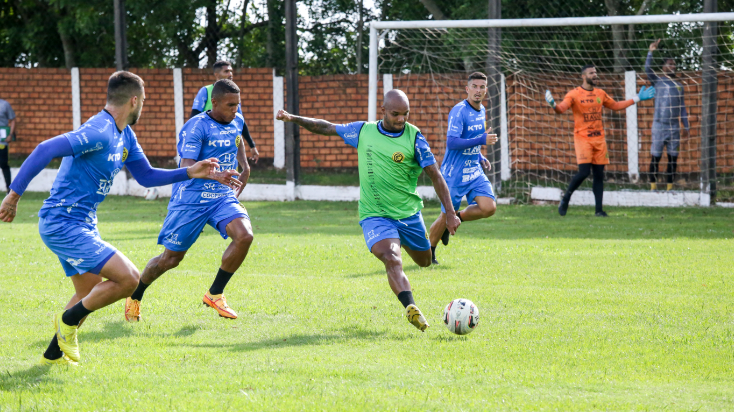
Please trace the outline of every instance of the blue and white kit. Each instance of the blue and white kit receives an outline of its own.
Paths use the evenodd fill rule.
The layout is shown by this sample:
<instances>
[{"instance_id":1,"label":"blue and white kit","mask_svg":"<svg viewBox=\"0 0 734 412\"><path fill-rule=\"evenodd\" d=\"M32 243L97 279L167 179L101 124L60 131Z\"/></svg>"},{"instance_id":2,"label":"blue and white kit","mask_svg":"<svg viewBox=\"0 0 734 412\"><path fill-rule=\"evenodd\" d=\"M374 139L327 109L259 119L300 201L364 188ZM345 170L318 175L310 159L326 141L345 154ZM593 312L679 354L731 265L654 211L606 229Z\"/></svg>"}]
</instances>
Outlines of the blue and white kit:
<instances>
[{"instance_id":1,"label":"blue and white kit","mask_svg":"<svg viewBox=\"0 0 734 412\"><path fill-rule=\"evenodd\" d=\"M480 196L489 197L495 201L495 197L492 186L485 174L480 162L485 159L481 151L482 145L486 145L485 114L486 114L484 106L480 104L480 111L474 108L465 100L452 107L449 116L449 121L447 135L447 148L442 163L441 172L448 185L454 209L458 212L462 199L466 196L469 205L475 204L475 197ZM442 212L446 212L442 204Z\"/></svg>"},{"instance_id":2,"label":"blue and white kit","mask_svg":"<svg viewBox=\"0 0 734 412\"><path fill-rule=\"evenodd\" d=\"M194 179L174 184L167 214L157 242L172 251L186 251L194 244L205 225L208 224L218 230L223 239L227 239L226 224L235 219L243 217L249 219L246 211L240 204L233 189L216 181L200 179ZM242 142L241 132L244 122L242 115L237 113L232 122L225 124L218 122L206 112L192 117L184 126L179 134L178 153L181 159L204 160L210 158L217 158L221 170L237 169L238 165L237 157L238 149Z\"/></svg>"}]
</instances>

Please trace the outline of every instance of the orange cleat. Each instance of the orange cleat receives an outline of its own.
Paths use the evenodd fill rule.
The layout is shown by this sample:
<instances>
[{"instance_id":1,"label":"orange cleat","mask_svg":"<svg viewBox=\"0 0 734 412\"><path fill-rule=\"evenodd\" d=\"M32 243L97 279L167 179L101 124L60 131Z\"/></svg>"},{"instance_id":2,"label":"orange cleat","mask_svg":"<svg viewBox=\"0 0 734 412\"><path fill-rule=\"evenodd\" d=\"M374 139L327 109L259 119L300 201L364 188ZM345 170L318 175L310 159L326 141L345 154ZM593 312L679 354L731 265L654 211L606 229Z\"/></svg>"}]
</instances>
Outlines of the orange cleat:
<instances>
[{"instance_id":1,"label":"orange cleat","mask_svg":"<svg viewBox=\"0 0 734 412\"><path fill-rule=\"evenodd\" d=\"M217 295L211 295L208 290L203 298L203 304L209 306L214 309L218 312L219 316L230 319L237 319L237 313L229 307L223 294Z\"/></svg>"},{"instance_id":2,"label":"orange cleat","mask_svg":"<svg viewBox=\"0 0 734 412\"><path fill-rule=\"evenodd\" d=\"M128 297L125 303L125 320L129 322L137 322L141 320L140 306L141 302Z\"/></svg>"}]
</instances>

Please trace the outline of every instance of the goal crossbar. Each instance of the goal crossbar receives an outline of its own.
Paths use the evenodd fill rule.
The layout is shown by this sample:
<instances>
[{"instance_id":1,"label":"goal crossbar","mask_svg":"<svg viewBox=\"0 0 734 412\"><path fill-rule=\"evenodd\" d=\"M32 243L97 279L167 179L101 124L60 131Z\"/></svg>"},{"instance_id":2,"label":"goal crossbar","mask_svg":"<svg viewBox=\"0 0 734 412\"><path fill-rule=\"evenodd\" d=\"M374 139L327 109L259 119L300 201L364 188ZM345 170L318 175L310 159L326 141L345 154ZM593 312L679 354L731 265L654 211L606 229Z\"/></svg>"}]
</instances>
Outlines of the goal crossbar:
<instances>
[{"instance_id":1,"label":"goal crossbar","mask_svg":"<svg viewBox=\"0 0 734 412\"><path fill-rule=\"evenodd\" d=\"M417 21L371 21L370 26L370 45L369 56L368 121L376 120L377 110L378 62L379 35L377 30L404 29L479 28L545 27L574 26L613 25L667 23L704 22L711 22L734 21L734 13L700 13L696 14L660 15L588 17L563 18L507 19L463 20Z\"/></svg>"}]
</instances>

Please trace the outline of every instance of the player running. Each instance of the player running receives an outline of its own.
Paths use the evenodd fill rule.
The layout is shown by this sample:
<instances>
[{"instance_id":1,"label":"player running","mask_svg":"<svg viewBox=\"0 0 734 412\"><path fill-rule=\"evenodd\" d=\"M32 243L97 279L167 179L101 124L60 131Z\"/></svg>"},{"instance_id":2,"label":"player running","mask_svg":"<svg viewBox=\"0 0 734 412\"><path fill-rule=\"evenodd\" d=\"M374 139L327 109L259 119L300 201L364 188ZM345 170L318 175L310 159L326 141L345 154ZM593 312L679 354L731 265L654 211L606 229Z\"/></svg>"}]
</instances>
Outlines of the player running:
<instances>
[{"instance_id":1,"label":"player running","mask_svg":"<svg viewBox=\"0 0 734 412\"><path fill-rule=\"evenodd\" d=\"M75 292L65 309L54 314L55 335L40 362L45 365L58 364L76 364L80 358L77 334L78 327L89 314L128 296L134 291L140 275L133 263L113 246L101 239L97 226L97 208L109 192L116 174L125 166L142 186L151 187L186 181L192 178L213 179L232 187L239 187L240 183L234 176L237 171L215 172L218 159L206 159L175 170L155 169L151 167L130 126L135 124L141 113L145 96L143 80L132 72L118 71L109 77L106 107L75 131L55 137L40 144L23 164L7 195L0 206L0 220L11 223L16 215L17 204L30 182L53 158L64 157L50 194L39 212L39 230L42 240L51 251L57 255L67 277L71 277Z\"/></svg>"},{"instance_id":2,"label":"player running","mask_svg":"<svg viewBox=\"0 0 734 412\"><path fill-rule=\"evenodd\" d=\"M421 213L423 203L417 192L417 179L423 169L430 177L440 200L447 210L446 225L452 235L460 224L452 205L448 188L436 165L436 161L425 138L415 126L407 122L409 114L409 100L401 90L390 90L385 96L382 108L383 120L376 122L355 122L342 125L336 125L324 120L294 116L281 109L277 114L277 120L295 123L316 134L331 136L339 136L349 145L357 148L360 184L359 217L367 247L385 266L390 287L405 308L407 320L422 332L430 325L415 304L410 283L403 270L401 245L419 267L428 267L431 263L430 245Z\"/></svg>"},{"instance_id":3,"label":"player running","mask_svg":"<svg viewBox=\"0 0 734 412\"><path fill-rule=\"evenodd\" d=\"M482 169L489 171L492 164L482 155L481 146L497 142L496 134L488 135L485 130L485 108L481 103L487 93L487 77L483 73L475 72L469 76L466 88L467 98L453 107L450 112L447 133L447 149L441 165L441 172L449 188L452 203L455 210L459 209L462 199L466 196L468 204L466 209L456 213L460 221L471 221L491 217L496 212L496 200L491 184ZM449 232L446 228L446 213L442 205L441 214L431 226L429 238L431 245L432 263L437 265L435 250L440 239L445 246L449 241Z\"/></svg>"},{"instance_id":4,"label":"player running","mask_svg":"<svg viewBox=\"0 0 734 412\"><path fill-rule=\"evenodd\" d=\"M663 149L667 146L668 159L666 172L667 182L667 190L672 190L677 167L678 151L681 136L680 121L685 127L682 132L684 139L688 139L690 129L687 110L685 106L683 86L675 80L676 74L676 64L674 58L665 58L662 68L663 76L657 76L651 68L653 53L658 47L661 40L659 39L649 46L649 51L645 63L645 71L649 80L658 91L655 101L655 108L653 117L650 174L651 190L657 190L657 176L659 164L662 157Z\"/></svg>"},{"instance_id":5,"label":"player running","mask_svg":"<svg viewBox=\"0 0 734 412\"><path fill-rule=\"evenodd\" d=\"M207 223L216 229L224 239L233 238L222 257L222 262L214 281L203 297L203 303L216 310L220 316L230 319L237 319L237 313L228 306L223 292L226 285L245 259L253 239L253 230L246 210L240 205L238 198L250 175L250 169L245 157L245 148L240 134L244 120L237 110L240 102L240 90L234 82L225 79L216 82L212 90L212 110L195 116L186 123L180 133L177 151L181 159L180 166L184 167L195 163L200 159L217 158L221 168L237 170L238 164L244 169L239 177L240 186L237 192L224 185L199 179L178 183L173 186L167 214L157 242L165 247L162 254L151 259L146 266L140 278L137 288L132 295L126 299L125 316L126 321L139 321L141 317L140 304L146 288L167 271L178 266L190 248L196 241Z\"/></svg>"},{"instance_id":6,"label":"player running","mask_svg":"<svg viewBox=\"0 0 734 412\"><path fill-rule=\"evenodd\" d=\"M212 91L214 84L210 84L201 88L195 97L190 115L190 119L201 113L212 109ZM233 80L233 69L231 64L227 61L216 61L213 66L213 71L215 82L224 79ZM259 159L259 153L251 136L246 121L242 128L242 135L253 153L251 159L255 164ZM237 105L237 112L241 115L243 115L240 105Z\"/></svg>"},{"instance_id":7,"label":"player running","mask_svg":"<svg viewBox=\"0 0 734 412\"><path fill-rule=\"evenodd\" d=\"M574 143L579 171L572 179L560 203L558 211L561 216L565 216L573 193L589 175L593 170L593 191L595 199L595 217L607 217L607 213L602 210L604 166L609 163L609 159L602 121L602 106L612 110L619 111L639 102L653 98L655 94L655 88L651 87L647 89L643 86L638 95L633 98L618 103L610 97L602 90L594 87L598 78L596 67L592 65L585 65L581 71L582 85L568 92L561 103L557 105L550 91L546 91L546 100L556 113L562 113L571 108L574 116Z\"/></svg>"}]
</instances>

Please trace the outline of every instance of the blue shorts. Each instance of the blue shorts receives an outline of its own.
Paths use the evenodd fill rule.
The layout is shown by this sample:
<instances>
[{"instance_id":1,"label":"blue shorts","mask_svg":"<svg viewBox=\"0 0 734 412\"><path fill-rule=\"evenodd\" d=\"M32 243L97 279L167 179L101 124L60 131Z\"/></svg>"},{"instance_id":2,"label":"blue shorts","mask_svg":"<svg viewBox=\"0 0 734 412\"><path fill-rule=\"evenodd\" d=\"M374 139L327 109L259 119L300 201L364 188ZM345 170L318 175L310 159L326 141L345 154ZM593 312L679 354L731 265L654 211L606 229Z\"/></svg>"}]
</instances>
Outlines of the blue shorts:
<instances>
[{"instance_id":1,"label":"blue shorts","mask_svg":"<svg viewBox=\"0 0 734 412\"><path fill-rule=\"evenodd\" d=\"M57 255L65 272L66 276L87 273L99 274L104 265L118 251L115 247L102 240L96 225L80 221L52 218L48 220L44 218L39 218L39 232L42 240L51 251Z\"/></svg>"},{"instance_id":2,"label":"blue shorts","mask_svg":"<svg viewBox=\"0 0 734 412\"><path fill-rule=\"evenodd\" d=\"M491 184L492 183L485 179L478 178L467 186L459 187L449 187L450 194L454 210L458 211L462 200L465 195L469 205L476 204L475 199L476 197L481 196L488 197L496 201L496 198ZM442 212L445 213L445 209L442 203L441 208Z\"/></svg>"},{"instance_id":3,"label":"blue shorts","mask_svg":"<svg viewBox=\"0 0 734 412\"><path fill-rule=\"evenodd\" d=\"M224 239L228 238L226 231L226 225L233 220L244 217L249 220L247 212L234 197L225 197L220 201L214 202L204 209L188 210L174 210L168 212L158 238L158 244L165 246L169 250L178 252L187 250L195 243L206 224L208 224L217 230Z\"/></svg>"},{"instance_id":4,"label":"blue shorts","mask_svg":"<svg viewBox=\"0 0 734 412\"><path fill-rule=\"evenodd\" d=\"M421 211L407 218L398 220L382 217L371 217L360 221L364 236L367 246L370 251L374 244L384 239L399 239L402 244L415 251L423 251L431 249L426 228L423 221Z\"/></svg>"}]
</instances>

